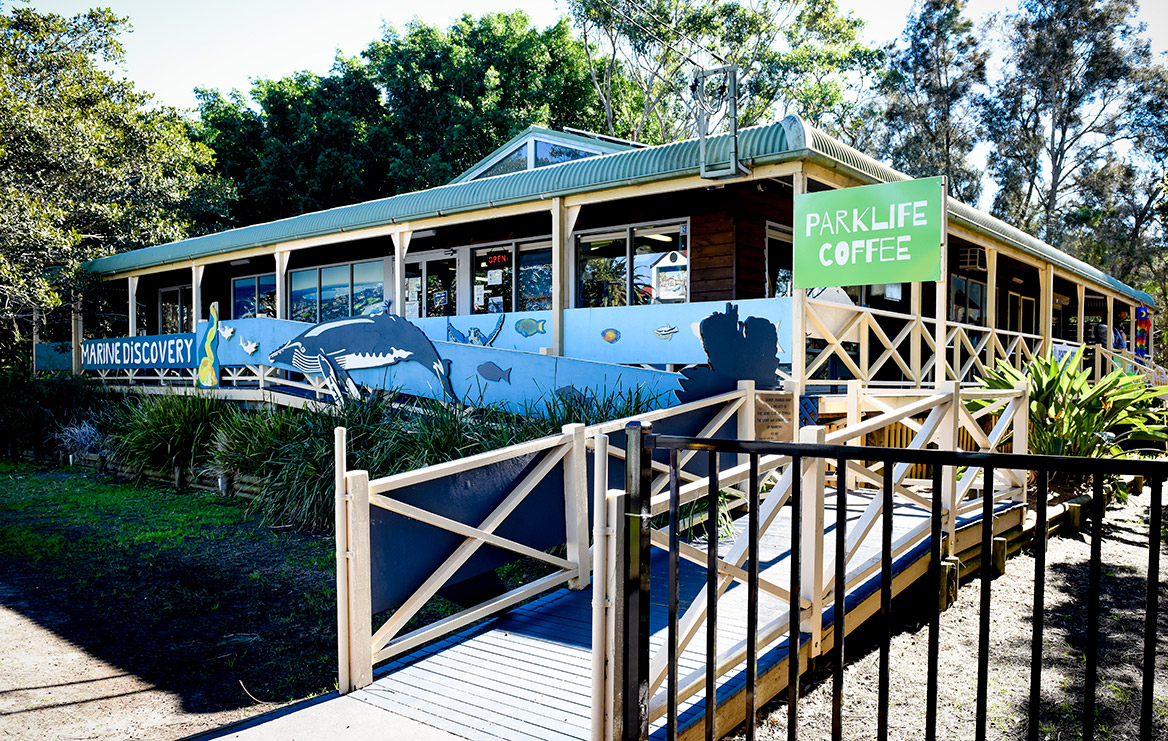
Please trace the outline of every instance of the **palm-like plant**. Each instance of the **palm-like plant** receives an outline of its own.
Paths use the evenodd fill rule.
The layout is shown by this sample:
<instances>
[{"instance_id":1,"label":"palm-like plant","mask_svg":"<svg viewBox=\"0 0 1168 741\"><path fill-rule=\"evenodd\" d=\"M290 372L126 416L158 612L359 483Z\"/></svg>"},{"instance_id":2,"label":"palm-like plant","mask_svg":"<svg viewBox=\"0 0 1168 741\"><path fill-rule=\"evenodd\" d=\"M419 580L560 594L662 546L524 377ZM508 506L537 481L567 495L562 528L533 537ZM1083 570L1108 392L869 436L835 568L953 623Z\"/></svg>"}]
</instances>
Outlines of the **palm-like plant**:
<instances>
[{"instance_id":1,"label":"palm-like plant","mask_svg":"<svg viewBox=\"0 0 1168 741\"><path fill-rule=\"evenodd\" d=\"M1093 385L1089 380L1090 372L1081 369L1082 347L1058 360L1036 357L1021 371L1002 360L980 380L986 389L1009 389L1025 381L1029 390L1029 420L1028 445L1031 453L1040 454L1092 457L1122 457L1133 442L1162 443L1168 439L1165 410L1158 397L1168 392L1168 387L1153 387L1146 384L1142 376L1115 370ZM1082 482L1056 473L1051 481L1074 486ZM989 405L991 400L973 400L968 403L976 409Z\"/></svg>"}]
</instances>

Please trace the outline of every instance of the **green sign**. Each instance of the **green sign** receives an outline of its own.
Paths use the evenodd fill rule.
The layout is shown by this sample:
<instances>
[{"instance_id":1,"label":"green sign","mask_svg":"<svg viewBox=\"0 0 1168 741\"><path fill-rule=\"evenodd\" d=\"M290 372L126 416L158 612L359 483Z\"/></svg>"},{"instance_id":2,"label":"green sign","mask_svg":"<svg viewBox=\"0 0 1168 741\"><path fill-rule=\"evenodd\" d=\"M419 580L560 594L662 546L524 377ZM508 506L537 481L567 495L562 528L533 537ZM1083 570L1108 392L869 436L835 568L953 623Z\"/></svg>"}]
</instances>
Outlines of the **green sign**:
<instances>
[{"instance_id":1,"label":"green sign","mask_svg":"<svg viewBox=\"0 0 1168 741\"><path fill-rule=\"evenodd\" d=\"M946 229L946 209L944 177L931 178L802 194L794 198L793 283L795 288L808 288L940 280Z\"/></svg>"}]
</instances>

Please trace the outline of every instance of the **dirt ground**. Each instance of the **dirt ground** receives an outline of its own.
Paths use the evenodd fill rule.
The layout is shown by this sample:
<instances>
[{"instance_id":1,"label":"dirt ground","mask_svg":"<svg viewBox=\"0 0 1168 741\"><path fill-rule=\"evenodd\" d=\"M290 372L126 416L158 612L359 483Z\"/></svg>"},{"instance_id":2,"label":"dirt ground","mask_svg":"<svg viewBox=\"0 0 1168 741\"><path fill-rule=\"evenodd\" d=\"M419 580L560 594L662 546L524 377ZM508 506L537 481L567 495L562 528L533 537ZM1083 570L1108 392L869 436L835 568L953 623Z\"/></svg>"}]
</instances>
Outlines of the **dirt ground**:
<instances>
[{"instance_id":1,"label":"dirt ground","mask_svg":"<svg viewBox=\"0 0 1168 741\"><path fill-rule=\"evenodd\" d=\"M164 487L96 481L84 472L45 471L6 463L0 473L0 739L176 739L263 712L285 703L331 690L335 681L335 610L331 538L266 529L245 511L244 502L201 492L177 493Z\"/></svg>"},{"instance_id":2,"label":"dirt ground","mask_svg":"<svg viewBox=\"0 0 1168 741\"><path fill-rule=\"evenodd\" d=\"M1137 739L1140 705L1147 551L1149 491L1110 506L1104 526L1101 619L1102 630L1096 739ZM1061 741L1081 738L1087 619L1085 604L1091 536L1089 532L1068 532L1051 538L1048 549L1040 738ZM991 641L988 726L990 739L1025 739L1030 675L1034 560L1029 550L1009 560L1006 573L991 584ZM941 616L938 734L943 739L972 739L975 733L977 658L981 582L977 575L960 589L958 601ZM890 726L888 738L907 741L924 737L928 634L927 625L901 623L897 628L890 647ZM879 651L871 635L849 637L843 708L844 738L876 739ZM830 739L832 687L829 668L825 668L800 700L800 739ZM1160 638L1154 698L1155 738L1168 738L1168 645ZM787 704L776 700L759 712L759 739L786 739ZM919 593L897 598L892 611L908 611L907 601L924 599ZM1168 609L1160 605L1159 635L1168 634ZM1165 576L1168 559L1161 548L1161 592L1168 586Z\"/></svg>"}]
</instances>

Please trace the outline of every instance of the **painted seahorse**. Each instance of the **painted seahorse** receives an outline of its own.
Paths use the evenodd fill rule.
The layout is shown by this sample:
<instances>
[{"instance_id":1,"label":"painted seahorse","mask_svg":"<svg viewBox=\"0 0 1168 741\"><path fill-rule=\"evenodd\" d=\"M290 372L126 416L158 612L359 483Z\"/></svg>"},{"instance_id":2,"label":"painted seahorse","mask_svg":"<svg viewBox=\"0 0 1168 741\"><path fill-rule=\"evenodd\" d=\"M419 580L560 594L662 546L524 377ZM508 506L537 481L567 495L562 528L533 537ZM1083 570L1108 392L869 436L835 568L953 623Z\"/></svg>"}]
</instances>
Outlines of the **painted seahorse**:
<instances>
[{"instance_id":1,"label":"painted seahorse","mask_svg":"<svg viewBox=\"0 0 1168 741\"><path fill-rule=\"evenodd\" d=\"M216 355L218 340L218 302L213 302L210 308L210 316L209 325L203 345L204 353L199 365L197 376L197 386L204 388L214 388L218 386Z\"/></svg>"}]
</instances>

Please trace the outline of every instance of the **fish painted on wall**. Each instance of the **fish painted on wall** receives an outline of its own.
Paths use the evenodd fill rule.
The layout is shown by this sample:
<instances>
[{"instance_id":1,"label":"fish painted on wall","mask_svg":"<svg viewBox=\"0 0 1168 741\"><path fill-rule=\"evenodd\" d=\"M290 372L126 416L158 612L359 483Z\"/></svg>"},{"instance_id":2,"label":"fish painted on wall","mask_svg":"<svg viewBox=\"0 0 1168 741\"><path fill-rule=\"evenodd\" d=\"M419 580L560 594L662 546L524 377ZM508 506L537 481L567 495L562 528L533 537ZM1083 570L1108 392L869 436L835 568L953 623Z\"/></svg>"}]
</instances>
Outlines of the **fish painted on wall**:
<instances>
[{"instance_id":1,"label":"fish painted on wall","mask_svg":"<svg viewBox=\"0 0 1168 741\"><path fill-rule=\"evenodd\" d=\"M471 327L465 334L458 330L447 318L447 333L450 341L465 344L481 346L491 346L500 333L504 323L505 315L500 315L498 322L490 335L485 335L478 327Z\"/></svg>"},{"instance_id":2,"label":"fish painted on wall","mask_svg":"<svg viewBox=\"0 0 1168 741\"><path fill-rule=\"evenodd\" d=\"M673 336L679 331L677 326L666 324L654 330L654 334L657 338L665 340L672 340Z\"/></svg>"},{"instance_id":3,"label":"fish painted on wall","mask_svg":"<svg viewBox=\"0 0 1168 741\"><path fill-rule=\"evenodd\" d=\"M495 382L502 381L510 384L510 374L514 368L503 369L493 362L489 361L477 366L476 370L480 376L486 380Z\"/></svg>"},{"instance_id":4,"label":"fish painted on wall","mask_svg":"<svg viewBox=\"0 0 1168 741\"><path fill-rule=\"evenodd\" d=\"M210 308L208 329L202 344L203 350L203 355L199 365L196 378L198 388L215 388L219 386L217 351L218 347L219 335L218 303L213 301Z\"/></svg>"},{"instance_id":5,"label":"fish painted on wall","mask_svg":"<svg viewBox=\"0 0 1168 741\"><path fill-rule=\"evenodd\" d=\"M241 347L249 356L255 354L259 347L259 342L246 340L241 334L239 341Z\"/></svg>"},{"instance_id":6,"label":"fish painted on wall","mask_svg":"<svg viewBox=\"0 0 1168 741\"><path fill-rule=\"evenodd\" d=\"M306 374L321 375L336 399L345 393L358 399L362 394L348 373L352 370L392 366L404 360L419 363L438 378L446 395L458 402L450 381L450 361L442 359L431 342L420 329L403 317L383 312L369 315L332 320L313 326L270 354L269 361L287 364Z\"/></svg>"},{"instance_id":7,"label":"fish painted on wall","mask_svg":"<svg viewBox=\"0 0 1168 741\"><path fill-rule=\"evenodd\" d=\"M547 332L545 326L547 320L537 320L529 317L520 320L515 323L515 330L524 337L530 337L536 334L543 334Z\"/></svg>"},{"instance_id":8,"label":"fish painted on wall","mask_svg":"<svg viewBox=\"0 0 1168 741\"><path fill-rule=\"evenodd\" d=\"M610 344L618 342L621 337L620 331L614 328L606 328L600 334L601 338L606 342Z\"/></svg>"},{"instance_id":9,"label":"fish painted on wall","mask_svg":"<svg viewBox=\"0 0 1168 741\"><path fill-rule=\"evenodd\" d=\"M229 339L233 336L235 331L235 327L227 326L220 324L218 328L219 333L223 339Z\"/></svg>"}]
</instances>

